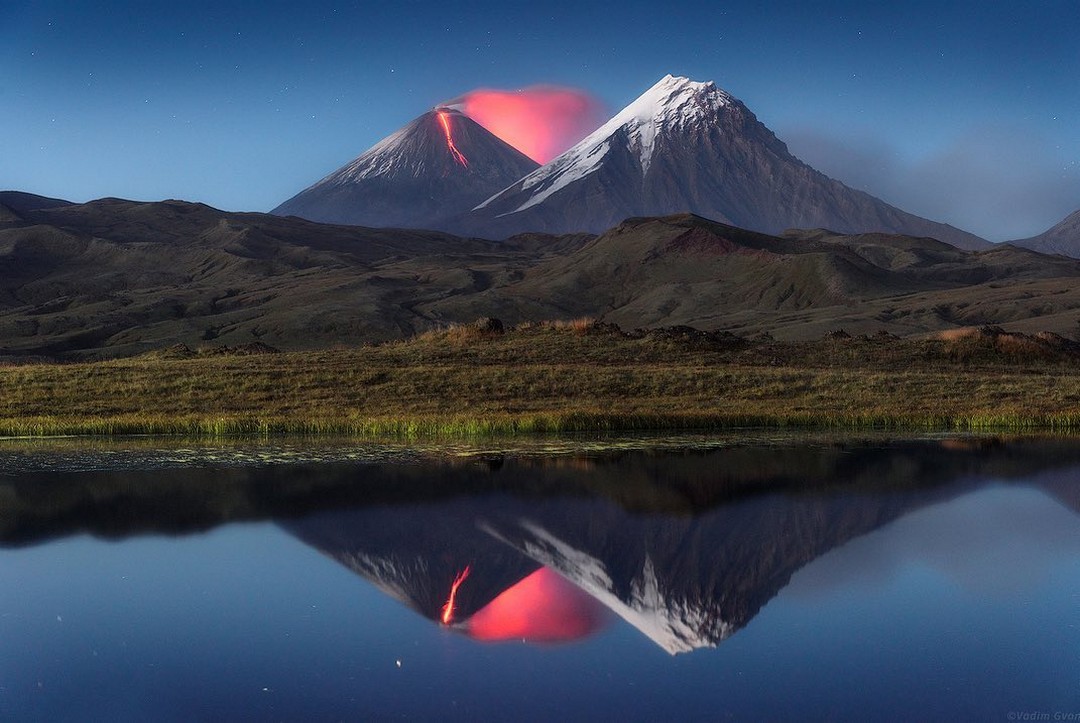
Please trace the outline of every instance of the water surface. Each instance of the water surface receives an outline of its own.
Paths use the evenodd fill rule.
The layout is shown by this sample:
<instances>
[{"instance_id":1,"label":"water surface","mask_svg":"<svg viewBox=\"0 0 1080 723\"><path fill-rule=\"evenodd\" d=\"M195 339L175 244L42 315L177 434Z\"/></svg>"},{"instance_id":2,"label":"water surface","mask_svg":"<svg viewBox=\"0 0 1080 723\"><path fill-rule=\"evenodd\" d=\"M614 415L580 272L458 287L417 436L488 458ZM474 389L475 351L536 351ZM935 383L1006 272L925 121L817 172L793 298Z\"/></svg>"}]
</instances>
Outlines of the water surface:
<instances>
[{"instance_id":1,"label":"water surface","mask_svg":"<svg viewBox=\"0 0 1080 723\"><path fill-rule=\"evenodd\" d=\"M121 448L67 444L0 448L0 719L74 720L313 719L691 719L804 717L846 719L1005 719L1010 712L1080 712L1080 442L1065 439L769 440L750 437L683 439L668 443L544 442L525 449L461 448L450 454L404 446L236 444L213 447L142 442Z\"/></svg>"}]
</instances>

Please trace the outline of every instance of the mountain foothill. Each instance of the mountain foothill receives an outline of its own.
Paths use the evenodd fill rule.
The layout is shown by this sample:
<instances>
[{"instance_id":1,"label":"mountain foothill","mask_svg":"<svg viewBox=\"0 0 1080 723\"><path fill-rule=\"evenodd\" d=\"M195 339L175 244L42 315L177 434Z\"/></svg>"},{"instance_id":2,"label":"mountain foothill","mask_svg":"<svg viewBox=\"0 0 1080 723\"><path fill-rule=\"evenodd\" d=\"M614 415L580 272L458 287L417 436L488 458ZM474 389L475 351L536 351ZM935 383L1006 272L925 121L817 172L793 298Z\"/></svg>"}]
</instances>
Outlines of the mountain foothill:
<instances>
[{"instance_id":1,"label":"mountain foothill","mask_svg":"<svg viewBox=\"0 0 1080 723\"><path fill-rule=\"evenodd\" d=\"M138 202L107 198L80 204L13 191L0 193L0 358L88 358L137 354L167 345L246 344L257 342L287 350L386 341L481 317L497 317L507 324L589 316L627 329L678 325L795 340L817 338L832 330L909 336L990 324L1075 336L1080 309L1080 210L1039 236L996 245L960 229L914 215L836 181L800 161L744 104L714 84L667 76L586 138L546 164L538 164L456 109L439 107L424 113L350 162L266 214L229 212L185 201Z\"/></svg>"}]
</instances>

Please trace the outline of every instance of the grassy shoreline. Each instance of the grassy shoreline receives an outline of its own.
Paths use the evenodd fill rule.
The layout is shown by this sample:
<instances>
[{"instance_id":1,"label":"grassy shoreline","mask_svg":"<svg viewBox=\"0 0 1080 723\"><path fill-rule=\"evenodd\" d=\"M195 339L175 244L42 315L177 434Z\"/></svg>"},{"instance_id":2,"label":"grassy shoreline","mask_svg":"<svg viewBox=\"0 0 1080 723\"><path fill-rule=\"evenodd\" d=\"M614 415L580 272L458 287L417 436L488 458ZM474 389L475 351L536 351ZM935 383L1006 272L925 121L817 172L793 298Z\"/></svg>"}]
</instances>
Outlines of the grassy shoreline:
<instances>
[{"instance_id":1,"label":"grassy shoreline","mask_svg":"<svg viewBox=\"0 0 1080 723\"><path fill-rule=\"evenodd\" d=\"M1080 356L1071 345L1015 335L977 334L948 339L834 338L808 343L752 342L687 330L629 336L601 324L536 325L499 334L464 326L407 341L370 347L243 356L219 354L181 356L166 354L87 363L0 366L0 436L167 434L203 436L294 433L357 436L504 435L555 432L662 430L727 430L742 427L809 429L982 430L1080 430Z\"/></svg>"}]
</instances>

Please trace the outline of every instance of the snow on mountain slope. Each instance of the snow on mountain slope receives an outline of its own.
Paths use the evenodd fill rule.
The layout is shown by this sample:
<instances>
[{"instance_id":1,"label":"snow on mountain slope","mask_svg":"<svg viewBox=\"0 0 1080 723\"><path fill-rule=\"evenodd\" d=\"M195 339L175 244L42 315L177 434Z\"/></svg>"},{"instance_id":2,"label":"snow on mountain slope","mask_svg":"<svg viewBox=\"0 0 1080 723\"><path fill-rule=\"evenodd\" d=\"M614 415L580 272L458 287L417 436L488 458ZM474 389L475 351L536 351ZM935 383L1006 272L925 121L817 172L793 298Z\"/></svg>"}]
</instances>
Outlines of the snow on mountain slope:
<instances>
[{"instance_id":1,"label":"snow on mountain slope","mask_svg":"<svg viewBox=\"0 0 1080 723\"><path fill-rule=\"evenodd\" d=\"M933 237L964 248L985 248L989 243L971 234L909 214L867 194L849 188L804 164L741 102L711 82L697 82L669 74L588 137L558 157L476 206L454 230L503 237L524 231L559 233L579 231L602 232L627 218L689 212L751 230L776 234L790 227L825 228L846 233L881 231Z\"/></svg>"},{"instance_id":2,"label":"snow on mountain slope","mask_svg":"<svg viewBox=\"0 0 1080 723\"><path fill-rule=\"evenodd\" d=\"M695 607L687 601L669 597L661 589L651 560L647 556L639 575L633 580L630 596L617 595L614 582L603 561L582 550L578 550L536 523L522 519L519 531L525 535L520 541L512 541L488 525L480 527L493 537L515 547L528 557L554 570L586 592L670 654L687 652L706 647L714 647L732 634L735 629L731 624L715 619L706 611Z\"/></svg>"},{"instance_id":3,"label":"snow on mountain slope","mask_svg":"<svg viewBox=\"0 0 1080 723\"><path fill-rule=\"evenodd\" d=\"M314 221L368 226L443 229L443 220L466 212L482 200L533 170L539 165L458 111L447 108L437 108L422 115L380 141L352 161L274 209L275 215L294 215Z\"/></svg>"},{"instance_id":4,"label":"snow on mountain slope","mask_svg":"<svg viewBox=\"0 0 1080 723\"><path fill-rule=\"evenodd\" d=\"M521 211L542 202L556 192L599 168L612 146L608 139L618 131L623 131L640 162L642 175L647 174L655 147L656 136L663 131L678 131L693 123L702 123L708 115L731 102L731 97L711 82L696 82L668 75L602 126L566 152L520 181L523 190L535 189L533 195L515 211ZM487 199L481 208L494 199Z\"/></svg>"}]
</instances>

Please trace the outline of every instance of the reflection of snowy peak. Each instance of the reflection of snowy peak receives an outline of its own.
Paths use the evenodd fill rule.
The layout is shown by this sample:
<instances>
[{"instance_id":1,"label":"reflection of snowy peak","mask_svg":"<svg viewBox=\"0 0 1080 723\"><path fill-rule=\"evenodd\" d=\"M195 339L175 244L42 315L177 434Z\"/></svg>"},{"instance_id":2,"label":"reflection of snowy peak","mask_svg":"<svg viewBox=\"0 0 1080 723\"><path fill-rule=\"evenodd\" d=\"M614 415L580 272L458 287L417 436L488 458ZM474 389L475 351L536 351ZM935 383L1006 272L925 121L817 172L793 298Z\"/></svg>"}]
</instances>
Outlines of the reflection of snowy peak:
<instances>
[{"instance_id":1,"label":"reflection of snowy peak","mask_svg":"<svg viewBox=\"0 0 1080 723\"><path fill-rule=\"evenodd\" d=\"M418 596L414 593L418 587L425 588L432 574L425 558L415 556L405 560L370 554L359 551L342 550L332 556L336 561L371 581L379 590L402 603L411 604L414 597L430 597L426 595Z\"/></svg>"},{"instance_id":2,"label":"reflection of snowy peak","mask_svg":"<svg viewBox=\"0 0 1080 723\"><path fill-rule=\"evenodd\" d=\"M563 607L565 588L583 592L598 610L612 611L670 654L715 646L748 624L787 585L795 572L848 541L879 529L910 512L968 491L966 480L987 469L998 477L1075 462L1075 449L1040 445L991 448L916 442L891 445L754 448L738 445L710 452L663 455L620 454L568 466L563 459L551 464L510 458L483 464L456 464L403 474L395 464L368 469L362 495L340 510L318 512L282 523L289 531L437 623L454 582L466 567L472 571L457 590L454 628L479 640L522 640L516 625L524 610L550 617L532 630L536 640L576 640L595 631L592 612L577 603ZM1077 490L1063 482L1053 493L1076 509ZM550 616L570 610L577 617L564 625L552 624ZM543 581L570 582L560 591Z\"/></svg>"},{"instance_id":3,"label":"reflection of snowy peak","mask_svg":"<svg viewBox=\"0 0 1080 723\"><path fill-rule=\"evenodd\" d=\"M853 190L802 163L744 104L710 82L698 82L668 75L596 131L558 157L479 205L463 223L463 229L503 236L523 231L561 233L578 231L603 232L629 217L666 215L686 212L754 231L778 233L790 227L831 229L840 232L884 231L932 237L967 248L987 247L987 242L963 231L911 215L863 192Z\"/></svg>"},{"instance_id":4,"label":"reflection of snowy peak","mask_svg":"<svg viewBox=\"0 0 1080 723\"><path fill-rule=\"evenodd\" d=\"M539 568L551 569L672 654L715 646L746 625L788 582L793 573L819 556L857 536L868 533L935 498L932 492L915 491L864 499L839 495L753 496L732 501L697 515L632 514L608 501L557 496L545 499L486 496L460 498L440 504L364 508L322 513L286 524L291 532L430 619L437 622L455 577L468 566L472 572L458 590L456 622L466 621Z\"/></svg>"},{"instance_id":5,"label":"reflection of snowy peak","mask_svg":"<svg viewBox=\"0 0 1080 723\"><path fill-rule=\"evenodd\" d=\"M296 215L313 221L383 227L440 228L443 219L466 212L476 204L536 168L537 164L458 111L445 107L425 113L382 140L349 163L274 209L275 215Z\"/></svg>"},{"instance_id":6,"label":"reflection of snowy peak","mask_svg":"<svg viewBox=\"0 0 1080 723\"><path fill-rule=\"evenodd\" d=\"M670 594L659 582L651 559L646 555L640 574L630 581L629 590L621 595L604 563L586 552L573 548L536 524L522 520L520 529L525 533L518 544L525 555L554 570L591 595L666 651L673 654L716 645L732 633L735 628L708 611ZM498 532L491 530L492 535L499 536Z\"/></svg>"},{"instance_id":7,"label":"reflection of snowy peak","mask_svg":"<svg viewBox=\"0 0 1080 723\"><path fill-rule=\"evenodd\" d=\"M882 526L929 501L934 495L918 491L863 499L839 495L751 496L696 515L631 514L600 501L540 501L516 515L485 516L482 529L537 563L553 569L585 591L671 654L717 645L750 622L764 606L784 588L797 570L834 548Z\"/></svg>"}]
</instances>

